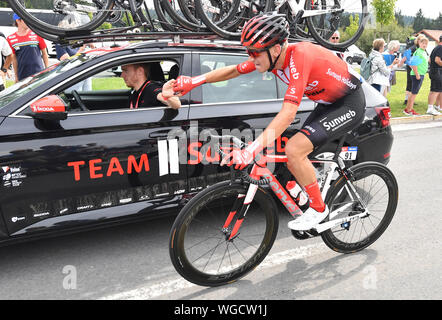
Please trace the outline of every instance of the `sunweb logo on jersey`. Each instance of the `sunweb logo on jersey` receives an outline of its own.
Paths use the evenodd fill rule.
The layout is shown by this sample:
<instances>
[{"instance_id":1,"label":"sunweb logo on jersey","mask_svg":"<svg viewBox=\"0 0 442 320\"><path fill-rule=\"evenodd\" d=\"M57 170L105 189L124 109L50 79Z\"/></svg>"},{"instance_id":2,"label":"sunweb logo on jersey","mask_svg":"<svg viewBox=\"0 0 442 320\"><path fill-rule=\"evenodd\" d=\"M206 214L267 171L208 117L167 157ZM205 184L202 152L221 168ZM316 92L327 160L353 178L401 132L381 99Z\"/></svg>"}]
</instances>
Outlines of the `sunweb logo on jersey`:
<instances>
[{"instance_id":1,"label":"sunweb logo on jersey","mask_svg":"<svg viewBox=\"0 0 442 320\"><path fill-rule=\"evenodd\" d=\"M291 56L290 59L290 73L293 79L295 79L295 80L299 78L299 72L297 72L297 69L294 62L293 56Z\"/></svg>"},{"instance_id":2,"label":"sunweb logo on jersey","mask_svg":"<svg viewBox=\"0 0 442 320\"><path fill-rule=\"evenodd\" d=\"M352 120L356 115L356 111L350 110L348 112L343 115L340 116L335 118L330 121L324 121L323 125L327 131L333 130L332 131L336 130L340 127Z\"/></svg>"}]
</instances>

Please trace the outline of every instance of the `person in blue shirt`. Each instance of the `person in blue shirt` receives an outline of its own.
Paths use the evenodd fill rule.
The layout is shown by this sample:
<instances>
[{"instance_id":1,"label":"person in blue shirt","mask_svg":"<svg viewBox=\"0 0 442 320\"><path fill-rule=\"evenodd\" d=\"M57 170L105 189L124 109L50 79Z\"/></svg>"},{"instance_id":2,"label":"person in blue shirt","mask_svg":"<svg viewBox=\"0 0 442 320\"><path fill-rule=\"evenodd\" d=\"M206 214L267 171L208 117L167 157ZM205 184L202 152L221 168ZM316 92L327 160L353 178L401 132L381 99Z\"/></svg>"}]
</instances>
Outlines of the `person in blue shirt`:
<instances>
[{"instance_id":1,"label":"person in blue shirt","mask_svg":"<svg viewBox=\"0 0 442 320\"><path fill-rule=\"evenodd\" d=\"M392 40L388 43L387 50L388 51L383 52L383 56L386 63L387 67L393 64L394 60L398 57L398 52L400 48L400 42L396 40ZM390 85L385 87L385 88L383 93L386 98L387 94L391 91L391 86L396 84L396 70L404 65L406 59L404 56L398 63L391 71L389 79Z\"/></svg>"}]
</instances>

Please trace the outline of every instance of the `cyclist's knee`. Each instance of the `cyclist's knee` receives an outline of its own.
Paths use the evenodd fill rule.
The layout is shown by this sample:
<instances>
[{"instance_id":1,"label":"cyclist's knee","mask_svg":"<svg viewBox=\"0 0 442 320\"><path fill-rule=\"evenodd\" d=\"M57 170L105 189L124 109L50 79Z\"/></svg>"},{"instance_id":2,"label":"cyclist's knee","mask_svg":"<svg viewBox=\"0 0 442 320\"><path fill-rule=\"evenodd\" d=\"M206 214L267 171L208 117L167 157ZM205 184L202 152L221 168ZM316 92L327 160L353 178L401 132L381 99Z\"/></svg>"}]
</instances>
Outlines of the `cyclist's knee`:
<instances>
[{"instance_id":1,"label":"cyclist's knee","mask_svg":"<svg viewBox=\"0 0 442 320\"><path fill-rule=\"evenodd\" d=\"M290 138L285 147L285 152L288 158L289 163L291 159L295 161L305 159L313 150L313 145L310 141L305 135L299 133L294 136Z\"/></svg>"}]
</instances>

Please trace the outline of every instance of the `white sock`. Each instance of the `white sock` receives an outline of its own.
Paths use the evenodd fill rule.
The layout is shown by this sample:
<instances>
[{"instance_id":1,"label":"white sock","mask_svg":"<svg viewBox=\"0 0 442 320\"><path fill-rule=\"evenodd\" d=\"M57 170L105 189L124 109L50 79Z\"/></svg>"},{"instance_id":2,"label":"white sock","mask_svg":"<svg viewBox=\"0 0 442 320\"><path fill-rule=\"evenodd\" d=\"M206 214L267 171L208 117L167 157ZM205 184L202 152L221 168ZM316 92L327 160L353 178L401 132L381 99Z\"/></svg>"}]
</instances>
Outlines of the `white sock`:
<instances>
[{"instance_id":1,"label":"white sock","mask_svg":"<svg viewBox=\"0 0 442 320\"><path fill-rule=\"evenodd\" d=\"M434 108L434 106L432 105L428 105L428 110L430 110Z\"/></svg>"}]
</instances>

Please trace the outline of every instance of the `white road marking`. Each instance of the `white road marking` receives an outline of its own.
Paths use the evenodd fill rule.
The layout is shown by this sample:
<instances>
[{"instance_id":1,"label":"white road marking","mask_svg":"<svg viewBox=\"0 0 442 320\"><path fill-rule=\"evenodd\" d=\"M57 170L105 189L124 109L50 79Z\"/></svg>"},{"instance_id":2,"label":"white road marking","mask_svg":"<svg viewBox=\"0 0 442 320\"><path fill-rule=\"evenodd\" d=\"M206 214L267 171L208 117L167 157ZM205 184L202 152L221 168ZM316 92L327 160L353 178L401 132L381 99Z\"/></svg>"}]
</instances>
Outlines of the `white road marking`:
<instances>
[{"instance_id":1,"label":"white road marking","mask_svg":"<svg viewBox=\"0 0 442 320\"><path fill-rule=\"evenodd\" d=\"M141 287L136 289L102 297L98 300L145 300L152 299L181 290L197 286L182 278L177 278ZM324 252L329 250L323 242L315 244L309 245L287 250L269 255L251 274L259 270L271 268L280 265L285 264L293 260L305 258L324 253Z\"/></svg>"}]
</instances>

